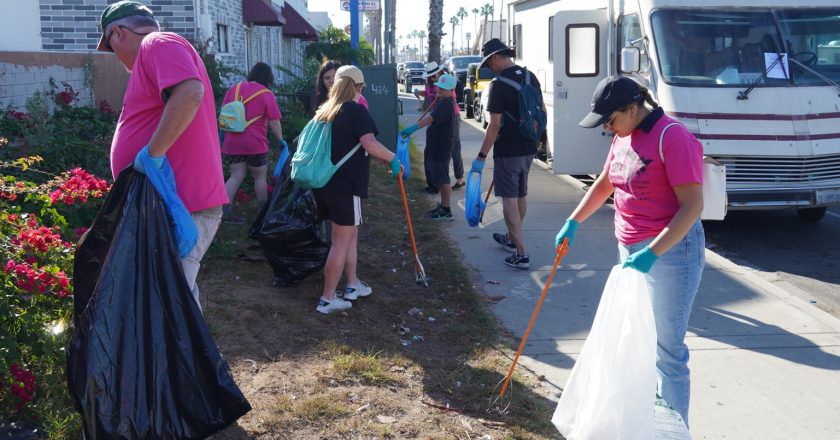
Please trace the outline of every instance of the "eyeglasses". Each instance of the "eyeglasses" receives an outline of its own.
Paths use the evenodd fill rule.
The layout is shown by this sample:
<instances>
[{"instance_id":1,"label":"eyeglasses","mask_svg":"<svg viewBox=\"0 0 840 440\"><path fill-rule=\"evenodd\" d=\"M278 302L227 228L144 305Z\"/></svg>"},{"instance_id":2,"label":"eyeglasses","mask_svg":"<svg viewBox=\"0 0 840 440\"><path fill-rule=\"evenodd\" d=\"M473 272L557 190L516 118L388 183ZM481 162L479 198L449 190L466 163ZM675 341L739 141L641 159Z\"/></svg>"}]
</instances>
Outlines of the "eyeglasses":
<instances>
[{"instance_id":1,"label":"eyeglasses","mask_svg":"<svg viewBox=\"0 0 840 440\"><path fill-rule=\"evenodd\" d=\"M619 109L614 112L613 113L608 120L604 122L604 126L611 127L615 122L615 121L619 114L623 113L630 109L630 107L626 107Z\"/></svg>"},{"instance_id":2,"label":"eyeglasses","mask_svg":"<svg viewBox=\"0 0 840 440\"><path fill-rule=\"evenodd\" d=\"M110 40L114 33L113 28L116 27L127 30L132 33L139 36L145 36L150 34L152 32L143 33L139 33L127 27L123 26L115 26L111 28L111 31L105 39L104 47L109 51L114 52L110 44Z\"/></svg>"}]
</instances>

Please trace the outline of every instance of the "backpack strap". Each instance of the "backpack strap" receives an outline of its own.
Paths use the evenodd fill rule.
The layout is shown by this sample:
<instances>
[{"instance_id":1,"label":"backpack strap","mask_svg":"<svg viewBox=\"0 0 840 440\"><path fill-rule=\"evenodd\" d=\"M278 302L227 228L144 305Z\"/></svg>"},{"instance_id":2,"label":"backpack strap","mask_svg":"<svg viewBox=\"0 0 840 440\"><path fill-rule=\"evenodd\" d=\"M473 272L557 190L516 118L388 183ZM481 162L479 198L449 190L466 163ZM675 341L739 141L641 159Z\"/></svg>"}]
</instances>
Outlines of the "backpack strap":
<instances>
[{"instance_id":1,"label":"backpack strap","mask_svg":"<svg viewBox=\"0 0 840 440\"><path fill-rule=\"evenodd\" d=\"M240 94L240 88L242 84L241 82L237 83L235 91L235 100L242 101L243 106L258 96L264 93L271 92L267 88L263 88L254 93L249 97L243 100ZM261 118L264 115L259 115L249 120L246 120L246 128Z\"/></svg>"},{"instance_id":2,"label":"backpack strap","mask_svg":"<svg viewBox=\"0 0 840 440\"><path fill-rule=\"evenodd\" d=\"M262 94L270 92L271 91L266 88L264 88L259 90L243 101L243 104L246 104L258 96Z\"/></svg>"},{"instance_id":3,"label":"backpack strap","mask_svg":"<svg viewBox=\"0 0 840 440\"><path fill-rule=\"evenodd\" d=\"M235 89L235 93L234 100L236 101L240 101L240 88L242 84L241 82L239 83L237 83Z\"/></svg>"},{"instance_id":4,"label":"backpack strap","mask_svg":"<svg viewBox=\"0 0 840 440\"><path fill-rule=\"evenodd\" d=\"M350 151L335 165L337 170L337 168L339 168L345 163L358 151L361 146L361 143L359 143Z\"/></svg>"},{"instance_id":5,"label":"backpack strap","mask_svg":"<svg viewBox=\"0 0 840 440\"><path fill-rule=\"evenodd\" d=\"M681 125L683 124L677 122L673 122L665 126L662 131L660 135L659 142L659 153L661 160L664 165L663 143L665 132L672 126Z\"/></svg>"}]
</instances>

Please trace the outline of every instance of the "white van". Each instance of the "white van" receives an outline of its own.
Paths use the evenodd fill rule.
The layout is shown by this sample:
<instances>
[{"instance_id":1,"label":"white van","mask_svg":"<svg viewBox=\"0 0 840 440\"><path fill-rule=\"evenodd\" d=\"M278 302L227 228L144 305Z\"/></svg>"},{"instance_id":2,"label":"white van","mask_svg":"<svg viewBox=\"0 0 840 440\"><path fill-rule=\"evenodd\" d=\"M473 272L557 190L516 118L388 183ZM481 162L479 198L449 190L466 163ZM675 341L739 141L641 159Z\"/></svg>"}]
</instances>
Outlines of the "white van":
<instances>
[{"instance_id":1,"label":"white van","mask_svg":"<svg viewBox=\"0 0 840 440\"><path fill-rule=\"evenodd\" d=\"M669 114L687 125L703 144L705 154L726 165L729 209L797 208L802 220L819 221L828 205L840 204L840 10L838 0L697 0L690 2L678 0L557 0L523 0L510 2L512 43L517 46L517 62L536 74L544 87L544 97L550 114L545 159L557 174L600 174L612 137L603 129L581 129L577 124L589 108L594 87L605 76L619 73L633 77L650 88L655 98Z\"/></svg>"}]
</instances>

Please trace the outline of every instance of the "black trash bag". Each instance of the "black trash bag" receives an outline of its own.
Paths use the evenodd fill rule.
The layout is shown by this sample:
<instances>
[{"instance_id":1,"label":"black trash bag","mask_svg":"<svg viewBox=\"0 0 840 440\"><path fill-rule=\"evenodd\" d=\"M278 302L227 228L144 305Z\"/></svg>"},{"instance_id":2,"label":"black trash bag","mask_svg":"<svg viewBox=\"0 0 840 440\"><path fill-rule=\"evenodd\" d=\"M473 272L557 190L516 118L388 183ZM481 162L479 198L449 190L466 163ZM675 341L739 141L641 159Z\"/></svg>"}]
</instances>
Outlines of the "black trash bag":
<instances>
[{"instance_id":1,"label":"black trash bag","mask_svg":"<svg viewBox=\"0 0 840 440\"><path fill-rule=\"evenodd\" d=\"M227 362L222 358L188 286L171 237L170 220L162 200L146 177L130 168L120 174L91 228L77 248L74 269L74 302L76 331L71 340L67 356L69 389L82 418L86 439L203 439L227 427L252 408L234 382Z\"/></svg>"},{"instance_id":2,"label":"black trash bag","mask_svg":"<svg viewBox=\"0 0 840 440\"><path fill-rule=\"evenodd\" d=\"M249 237L259 242L265 256L273 270L275 278L274 286L283 287L291 285L322 269L329 252L331 240L331 229L328 221L318 221L316 205L312 190L299 188L292 180L285 170L277 179L279 183L272 192L270 202L263 208L249 230Z\"/></svg>"}]
</instances>

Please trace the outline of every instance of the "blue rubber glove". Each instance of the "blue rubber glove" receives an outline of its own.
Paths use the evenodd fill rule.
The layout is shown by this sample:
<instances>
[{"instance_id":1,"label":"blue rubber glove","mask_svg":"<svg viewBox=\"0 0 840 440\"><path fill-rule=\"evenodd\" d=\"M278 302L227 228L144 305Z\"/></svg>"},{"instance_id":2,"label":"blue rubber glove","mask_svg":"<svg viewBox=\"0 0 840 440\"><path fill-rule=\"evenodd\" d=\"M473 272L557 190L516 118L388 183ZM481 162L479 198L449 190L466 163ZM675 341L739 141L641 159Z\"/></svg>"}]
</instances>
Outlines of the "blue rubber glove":
<instances>
[{"instance_id":1,"label":"blue rubber glove","mask_svg":"<svg viewBox=\"0 0 840 440\"><path fill-rule=\"evenodd\" d=\"M629 256L624 262L622 267L625 268L630 267L642 273L648 273L652 266L658 258L658 257L649 246L645 246L643 249Z\"/></svg>"},{"instance_id":2,"label":"blue rubber glove","mask_svg":"<svg viewBox=\"0 0 840 440\"><path fill-rule=\"evenodd\" d=\"M180 258L186 258L197 243L198 235L198 229L192 217L177 194L177 190L174 172L165 159L159 168L152 157L148 153L148 146L139 152L136 160L146 171L146 176L161 197L172 222L172 230L177 251Z\"/></svg>"},{"instance_id":3,"label":"blue rubber glove","mask_svg":"<svg viewBox=\"0 0 840 440\"><path fill-rule=\"evenodd\" d=\"M278 178L280 175L290 154L289 152L288 145L285 140L281 140L281 153L277 163L274 170L273 175Z\"/></svg>"},{"instance_id":4,"label":"blue rubber glove","mask_svg":"<svg viewBox=\"0 0 840 440\"><path fill-rule=\"evenodd\" d=\"M567 219L564 225L561 229L556 236L555 241L555 247L559 247L562 243L564 239L568 239L568 247L570 248L574 240L576 230L580 224L576 220L569 218L571 219Z\"/></svg>"},{"instance_id":5,"label":"blue rubber glove","mask_svg":"<svg viewBox=\"0 0 840 440\"><path fill-rule=\"evenodd\" d=\"M151 156L148 151L149 146L145 146L136 156L133 164L134 169L142 174L146 174L144 163L145 161L141 160L141 155L146 155L150 159L152 164L159 170L162 169L165 160L165 156L155 157Z\"/></svg>"},{"instance_id":6,"label":"blue rubber glove","mask_svg":"<svg viewBox=\"0 0 840 440\"><path fill-rule=\"evenodd\" d=\"M391 168L392 177L397 178L401 172L402 168L401 162L400 162L398 157L395 156L389 164Z\"/></svg>"},{"instance_id":7,"label":"blue rubber glove","mask_svg":"<svg viewBox=\"0 0 840 440\"><path fill-rule=\"evenodd\" d=\"M410 136L419 129L419 127L417 123L415 123L407 127L400 132L400 136L404 137L408 137Z\"/></svg>"},{"instance_id":8,"label":"blue rubber glove","mask_svg":"<svg viewBox=\"0 0 840 440\"><path fill-rule=\"evenodd\" d=\"M485 161L477 159L474 159L472 163L471 172L482 172L484 165L485 165Z\"/></svg>"}]
</instances>

